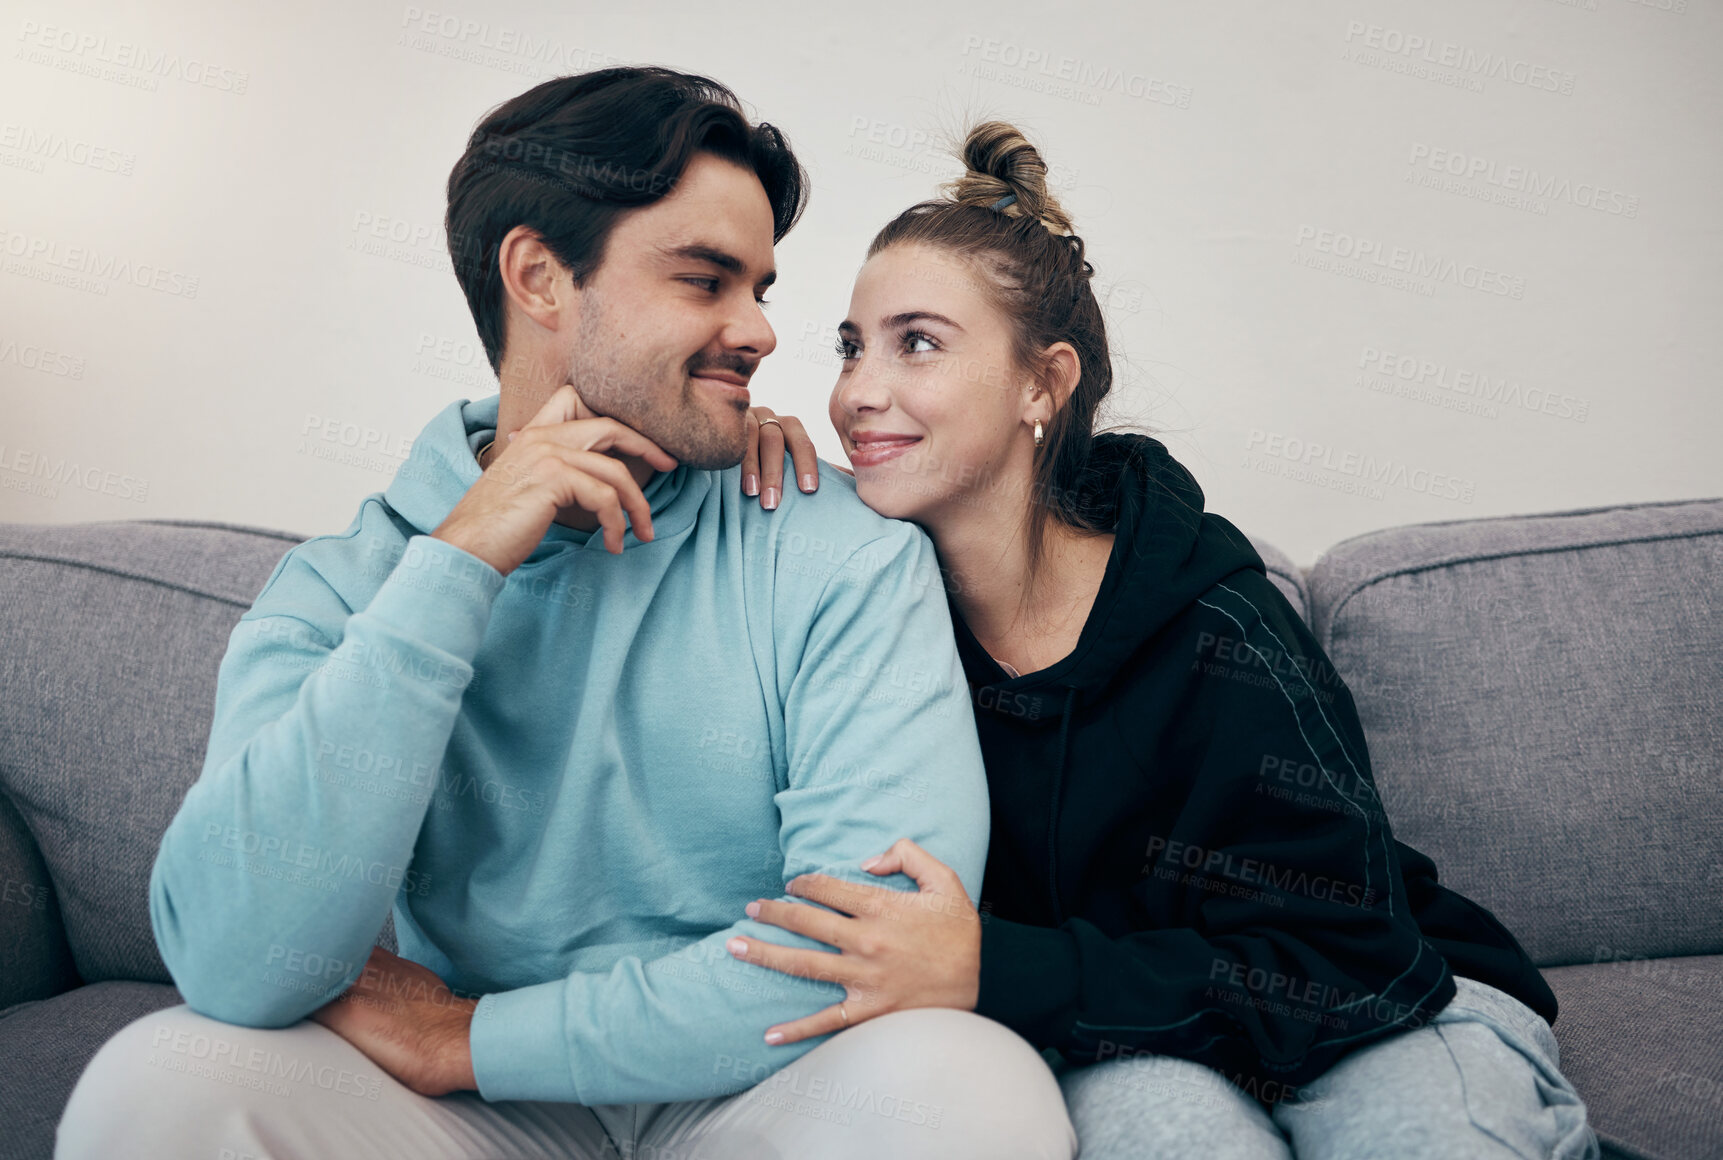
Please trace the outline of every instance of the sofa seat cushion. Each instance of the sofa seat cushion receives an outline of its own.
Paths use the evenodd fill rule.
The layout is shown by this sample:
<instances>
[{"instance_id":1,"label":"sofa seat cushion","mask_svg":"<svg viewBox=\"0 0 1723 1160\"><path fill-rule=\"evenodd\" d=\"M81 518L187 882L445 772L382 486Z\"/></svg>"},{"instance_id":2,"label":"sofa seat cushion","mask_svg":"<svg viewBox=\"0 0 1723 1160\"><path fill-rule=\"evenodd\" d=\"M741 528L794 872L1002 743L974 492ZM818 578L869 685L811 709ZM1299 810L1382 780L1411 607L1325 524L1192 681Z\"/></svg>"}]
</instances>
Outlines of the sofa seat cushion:
<instances>
[{"instance_id":1,"label":"sofa seat cushion","mask_svg":"<svg viewBox=\"0 0 1723 1160\"><path fill-rule=\"evenodd\" d=\"M1587 1105L1588 1120L1601 1141L1618 1155L1666 1160L1723 1156L1723 955L1611 960L1542 970L1561 1007L1554 1028L1560 1048L1560 1067ZM1599 956L1610 960L1611 948L1599 947Z\"/></svg>"},{"instance_id":2,"label":"sofa seat cushion","mask_svg":"<svg viewBox=\"0 0 1723 1160\"><path fill-rule=\"evenodd\" d=\"M0 1126L0 1160L51 1160L57 1124L82 1071L104 1043L122 1028L147 1014L184 1002L178 990L169 984L115 981L82 986L50 998L21 1003L0 1012Z\"/></svg>"}]
</instances>

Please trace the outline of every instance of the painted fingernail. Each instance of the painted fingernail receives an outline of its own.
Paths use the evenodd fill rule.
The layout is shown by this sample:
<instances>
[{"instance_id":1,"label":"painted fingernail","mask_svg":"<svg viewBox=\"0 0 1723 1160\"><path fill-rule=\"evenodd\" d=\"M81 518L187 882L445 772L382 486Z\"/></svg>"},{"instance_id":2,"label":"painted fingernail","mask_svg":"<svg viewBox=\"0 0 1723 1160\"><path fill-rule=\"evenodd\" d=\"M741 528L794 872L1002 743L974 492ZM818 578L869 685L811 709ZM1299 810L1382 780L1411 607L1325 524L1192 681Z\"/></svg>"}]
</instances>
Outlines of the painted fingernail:
<instances>
[{"instance_id":1,"label":"painted fingernail","mask_svg":"<svg viewBox=\"0 0 1723 1160\"><path fill-rule=\"evenodd\" d=\"M801 486L804 491L810 491L814 489L816 481L814 474L804 474L801 478Z\"/></svg>"},{"instance_id":2,"label":"painted fingernail","mask_svg":"<svg viewBox=\"0 0 1723 1160\"><path fill-rule=\"evenodd\" d=\"M764 507L769 510L774 509L778 504L780 493L780 488L768 486L765 490L764 503Z\"/></svg>"},{"instance_id":3,"label":"painted fingernail","mask_svg":"<svg viewBox=\"0 0 1723 1160\"><path fill-rule=\"evenodd\" d=\"M783 1032L772 1031L765 1034L765 1041L770 1044L776 1044L782 1041L784 1037Z\"/></svg>"},{"instance_id":4,"label":"painted fingernail","mask_svg":"<svg viewBox=\"0 0 1723 1160\"><path fill-rule=\"evenodd\" d=\"M739 956L747 955L748 947L746 940L739 938L731 938L726 944L727 950L733 954Z\"/></svg>"},{"instance_id":5,"label":"painted fingernail","mask_svg":"<svg viewBox=\"0 0 1723 1160\"><path fill-rule=\"evenodd\" d=\"M749 902L745 908L745 913L752 918L757 918L761 908L759 901Z\"/></svg>"},{"instance_id":6,"label":"painted fingernail","mask_svg":"<svg viewBox=\"0 0 1723 1160\"><path fill-rule=\"evenodd\" d=\"M745 495L753 496L757 495L759 491L759 480L757 475L751 473L745 475L743 483Z\"/></svg>"}]
</instances>

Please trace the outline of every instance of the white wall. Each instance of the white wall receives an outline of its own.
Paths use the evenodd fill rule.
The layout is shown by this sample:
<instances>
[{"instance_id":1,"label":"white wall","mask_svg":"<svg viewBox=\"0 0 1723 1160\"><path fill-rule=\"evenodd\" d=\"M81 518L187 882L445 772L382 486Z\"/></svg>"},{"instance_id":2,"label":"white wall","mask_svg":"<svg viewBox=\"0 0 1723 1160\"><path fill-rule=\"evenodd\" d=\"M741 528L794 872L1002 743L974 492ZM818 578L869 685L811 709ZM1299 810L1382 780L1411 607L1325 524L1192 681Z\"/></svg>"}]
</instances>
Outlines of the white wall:
<instances>
[{"instance_id":1,"label":"white wall","mask_svg":"<svg viewBox=\"0 0 1723 1160\"><path fill-rule=\"evenodd\" d=\"M1107 290L1122 385L1113 414L1155 430L1200 479L1211 507L1308 564L1337 539L1387 525L1723 494L1719 357L1723 352L1723 85L1721 0L1136 0L1112 4L881 1L833 7L769 4L316 0L280 5L5 0L0 33L0 521L208 518L315 533L345 528L362 496L385 487L409 440L447 402L496 390L439 240L444 181L472 125L490 107L547 76L620 62L654 62L712 74L786 131L814 178L810 211L781 248L773 317L781 345L756 376L755 400L806 417L828 459L841 454L823 416L837 366L829 348L866 241L885 220L957 169L923 141L985 115L1017 120L1043 147Z\"/></svg>"}]
</instances>

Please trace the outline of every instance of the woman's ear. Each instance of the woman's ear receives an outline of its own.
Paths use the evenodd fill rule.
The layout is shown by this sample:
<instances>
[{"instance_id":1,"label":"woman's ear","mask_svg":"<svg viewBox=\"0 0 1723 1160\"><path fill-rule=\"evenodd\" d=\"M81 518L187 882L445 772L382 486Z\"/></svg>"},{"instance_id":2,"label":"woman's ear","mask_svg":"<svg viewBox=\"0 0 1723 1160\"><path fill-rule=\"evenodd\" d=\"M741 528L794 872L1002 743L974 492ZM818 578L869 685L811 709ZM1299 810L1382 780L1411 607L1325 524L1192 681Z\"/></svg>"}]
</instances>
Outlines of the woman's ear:
<instances>
[{"instance_id":1,"label":"woman's ear","mask_svg":"<svg viewBox=\"0 0 1723 1160\"><path fill-rule=\"evenodd\" d=\"M1035 389L1031 395L1031 405L1025 412L1025 421L1031 422L1037 418L1049 426L1054 415L1066 405L1081 378L1081 360L1071 343L1061 341L1051 345L1043 352Z\"/></svg>"}]
</instances>

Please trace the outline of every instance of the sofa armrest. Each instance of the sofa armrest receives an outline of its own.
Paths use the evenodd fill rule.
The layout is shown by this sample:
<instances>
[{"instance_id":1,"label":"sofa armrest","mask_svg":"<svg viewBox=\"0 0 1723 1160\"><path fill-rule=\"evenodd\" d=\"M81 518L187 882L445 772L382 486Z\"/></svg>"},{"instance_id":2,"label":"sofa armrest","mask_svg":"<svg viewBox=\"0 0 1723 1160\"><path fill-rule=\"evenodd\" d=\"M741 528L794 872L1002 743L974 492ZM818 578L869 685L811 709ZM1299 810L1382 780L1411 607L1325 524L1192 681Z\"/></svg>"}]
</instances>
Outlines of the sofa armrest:
<instances>
[{"instance_id":1,"label":"sofa armrest","mask_svg":"<svg viewBox=\"0 0 1723 1160\"><path fill-rule=\"evenodd\" d=\"M0 792L0 1011L22 1002L52 997L80 984L47 868L23 819L5 795Z\"/></svg>"}]
</instances>

